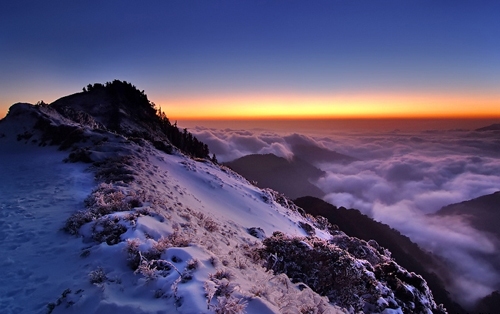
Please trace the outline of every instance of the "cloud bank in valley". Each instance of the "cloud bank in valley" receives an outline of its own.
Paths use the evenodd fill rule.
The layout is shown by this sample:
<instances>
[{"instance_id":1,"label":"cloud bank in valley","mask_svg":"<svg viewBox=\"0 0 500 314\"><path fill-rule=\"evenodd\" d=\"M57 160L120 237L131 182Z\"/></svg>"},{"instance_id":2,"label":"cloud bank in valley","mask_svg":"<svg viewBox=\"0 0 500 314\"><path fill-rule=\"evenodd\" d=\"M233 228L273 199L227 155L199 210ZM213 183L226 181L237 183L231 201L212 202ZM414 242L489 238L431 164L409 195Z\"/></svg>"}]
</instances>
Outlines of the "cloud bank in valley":
<instances>
[{"instance_id":1,"label":"cloud bank in valley","mask_svg":"<svg viewBox=\"0 0 500 314\"><path fill-rule=\"evenodd\" d=\"M485 235L469 226L464 220L430 215L446 205L459 202L495 192L500 189L500 135L494 132L446 131L429 131L410 133L395 132L383 133L341 133L317 135L281 134L266 130L245 130L197 128L191 130L198 138L208 144L212 152L216 154L219 161L230 161L245 155L271 153L288 159L294 156L294 146L299 145L314 145L354 157L360 160L348 164L322 163L316 165L328 173L316 183L326 194L325 200L335 205L358 209L364 213L399 230L421 245L448 260L455 275L452 292L469 298L464 302L470 302L500 287L500 272L494 270L489 262L477 256L492 256L497 250L495 243Z\"/></svg>"}]
</instances>

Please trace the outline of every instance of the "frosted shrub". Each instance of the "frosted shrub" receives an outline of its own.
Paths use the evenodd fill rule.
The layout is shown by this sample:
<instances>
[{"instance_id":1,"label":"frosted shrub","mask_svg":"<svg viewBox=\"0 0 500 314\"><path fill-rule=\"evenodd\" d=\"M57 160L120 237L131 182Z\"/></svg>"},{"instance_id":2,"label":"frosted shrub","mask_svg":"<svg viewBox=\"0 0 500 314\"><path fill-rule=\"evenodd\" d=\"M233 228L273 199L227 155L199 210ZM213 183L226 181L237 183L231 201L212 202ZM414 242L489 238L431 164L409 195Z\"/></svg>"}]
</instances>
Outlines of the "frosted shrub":
<instances>
[{"instance_id":1,"label":"frosted shrub","mask_svg":"<svg viewBox=\"0 0 500 314\"><path fill-rule=\"evenodd\" d=\"M139 273L143 275L146 279L148 282L157 278L156 269L156 268L152 262L147 262L146 260L142 260L140 264L136 270L135 269L135 273Z\"/></svg>"},{"instance_id":2,"label":"frosted shrub","mask_svg":"<svg viewBox=\"0 0 500 314\"><path fill-rule=\"evenodd\" d=\"M95 270L90 272L89 275L89 279L92 284L98 285L102 285L107 279L107 277L105 273L101 267L100 267Z\"/></svg>"},{"instance_id":3,"label":"frosted shrub","mask_svg":"<svg viewBox=\"0 0 500 314\"><path fill-rule=\"evenodd\" d=\"M377 295L374 280L364 272L360 270L355 261L347 252L322 240L314 238L288 237L279 232L275 232L272 237L268 238L263 241L265 248L259 251L266 262L266 267L277 273L285 273L294 282L303 282L321 295L325 295L332 301L343 307L353 306L356 311L362 311L364 303L360 296L365 295Z\"/></svg>"},{"instance_id":4,"label":"frosted shrub","mask_svg":"<svg viewBox=\"0 0 500 314\"><path fill-rule=\"evenodd\" d=\"M214 232L218 230L219 228L217 223L212 219L208 217L203 221L203 226L206 230L210 232Z\"/></svg>"},{"instance_id":5,"label":"frosted shrub","mask_svg":"<svg viewBox=\"0 0 500 314\"><path fill-rule=\"evenodd\" d=\"M140 240L136 239L127 240L127 244L125 250L127 253L127 260L130 267L135 271L140 266L143 260L151 262L153 266L160 270L169 270L172 265L169 262L161 260L161 255L170 247L185 247L189 245L188 239L183 235L177 232L175 232L166 237L162 237L152 245L150 249L146 251L140 251L139 248ZM190 270L195 270L198 266L198 260L189 260L187 267Z\"/></svg>"},{"instance_id":6,"label":"frosted shrub","mask_svg":"<svg viewBox=\"0 0 500 314\"><path fill-rule=\"evenodd\" d=\"M80 227L87 223L99 219L99 218L110 214L114 212L130 210L131 206L131 201L119 190L111 184L101 183L85 201L86 209L75 213L68 218L63 229L73 235L78 234Z\"/></svg>"},{"instance_id":7,"label":"frosted shrub","mask_svg":"<svg viewBox=\"0 0 500 314\"><path fill-rule=\"evenodd\" d=\"M215 274L209 274L209 280L204 283L204 287L206 292L207 301L207 305L210 310L211 306L216 313L243 313L247 303L238 298L234 298L233 293L234 292L239 289L239 285L230 281L234 276L230 271L220 269ZM211 303L215 296L217 299L217 303L214 307Z\"/></svg>"},{"instance_id":8,"label":"frosted shrub","mask_svg":"<svg viewBox=\"0 0 500 314\"><path fill-rule=\"evenodd\" d=\"M283 194L271 189L267 188L262 190L262 192L261 196L263 201L268 204L273 204L273 202L275 202L279 204L283 207L298 213L305 216L305 214L304 210L293 203L293 201L288 198Z\"/></svg>"},{"instance_id":9,"label":"frosted shrub","mask_svg":"<svg viewBox=\"0 0 500 314\"><path fill-rule=\"evenodd\" d=\"M369 261L371 265L375 265L385 261L389 261L389 258L381 254L374 248L365 241L354 237L350 237L345 235L336 235L329 241L335 244L339 247L347 251L355 257L359 259L363 259Z\"/></svg>"},{"instance_id":10,"label":"frosted shrub","mask_svg":"<svg viewBox=\"0 0 500 314\"><path fill-rule=\"evenodd\" d=\"M121 234L125 233L127 229L120 222L120 218L116 217L105 217L97 220L92 227L92 237L95 241L100 242L105 242L109 245L113 245L119 243L121 240Z\"/></svg>"},{"instance_id":11,"label":"frosted shrub","mask_svg":"<svg viewBox=\"0 0 500 314\"><path fill-rule=\"evenodd\" d=\"M236 298L233 296L226 297L226 296L216 298L218 302L214 309L215 313L220 314L241 314L245 312L245 309L247 305L247 303L244 299L240 298Z\"/></svg>"},{"instance_id":12,"label":"frosted shrub","mask_svg":"<svg viewBox=\"0 0 500 314\"><path fill-rule=\"evenodd\" d=\"M310 236L316 235L315 234L315 230L310 224L300 221L299 222L299 226Z\"/></svg>"},{"instance_id":13,"label":"frosted shrub","mask_svg":"<svg viewBox=\"0 0 500 314\"><path fill-rule=\"evenodd\" d=\"M166 237L161 237L158 241L153 244L152 248L145 252L144 251L144 256L148 259L160 259L161 255L167 248L172 247L185 247L189 246L189 239L186 238L186 236L178 232L174 232Z\"/></svg>"},{"instance_id":14,"label":"frosted shrub","mask_svg":"<svg viewBox=\"0 0 500 314\"><path fill-rule=\"evenodd\" d=\"M131 206L129 201L126 200L126 197L123 192L114 187L110 184L102 183L86 200L85 202L88 208L92 211L101 216L109 214L118 211L123 211L130 210Z\"/></svg>"},{"instance_id":15,"label":"frosted shrub","mask_svg":"<svg viewBox=\"0 0 500 314\"><path fill-rule=\"evenodd\" d=\"M285 273L293 282L303 282L320 295L327 296L330 301L345 308L352 308L354 312L360 311L371 312L382 312L387 308L395 309L399 307L405 312L417 313L424 312L430 306L437 313L443 313L435 303L425 281L420 276L408 272L386 256L381 254L369 244L361 240L344 236L335 237L329 242L317 238L289 237L280 232L275 232L272 237L268 238L263 241L264 248L257 249L267 268L272 270L277 274ZM345 248L340 248L336 243Z\"/></svg>"},{"instance_id":16,"label":"frosted shrub","mask_svg":"<svg viewBox=\"0 0 500 314\"><path fill-rule=\"evenodd\" d=\"M190 242L190 239L185 235L179 232L174 232L167 237L167 241L170 245L172 247L185 247L189 246Z\"/></svg>"},{"instance_id":17,"label":"frosted shrub","mask_svg":"<svg viewBox=\"0 0 500 314\"><path fill-rule=\"evenodd\" d=\"M137 269L141 262L141 256L139 252L139 243L140 245L139 239L127 239L127 244L125 249L127 253L127 260L128 264L133 270Z\"/></svg>"},{"instance_id":18,"label":"frosted shrub","mask_svg":"<svg viewBox=\"0 0 500 314\"><path fill-rule=\"evenodd\" d=\"M224 279L231 280L234 276L231 271L224 269L218 269L215 274L210 273L209 275L209 279L212 280L217 279L215 280L220 280Z\"/></svg>"},{"instance_id":19,"label":"frosted shrub","mask_svg":"<svg viewBox=\"0 0 500 314\"><path fill-rule=\"evenodd\" d=\"M87 210L80 210L71 215L66 221L65 225L63 228L65 231L73 235L74 235L78 234L80 227L85 224L92 221L94 218L94 216L92 212Z\"/></svg>"},{"instance_id":20,"label":"frosted shrub","mask_svg":"<svg viewBox=\"0 0 500 314\"><path fill-rule=\"evenodd\" d=\"M329 231L332 235L337 234L339 233L339 229L337 225L334 225L329 222L328 219L322 216L316 216L314 219L314 224L317 228L322 230Z\"/></svg>"},{"instance_id":21,"label":"frosted shrub","mask_svg":"<svg viewBox=\"0 0 500 314\"><path fill-rule=\"evenodd\" d=\"M186 269L191 271L193 270L196 270L199 266L199 261L196 259L191 259L187 262Z\"/></svg>"},{"instance_id":22,"label":"frosted shrub","mask_svg":"<svg viewBox=\"0 0 500 314\"><path fill-rule=\"evenodd\" d=\"M95 163L98 167L96 173L96 177L101 180L108 182L116 182L121 181L127 183L133 182L136 173L132 167L133 162L131 156L118 156L120 157L110 158L103 162Z\"/></svg>"}]
</instances>

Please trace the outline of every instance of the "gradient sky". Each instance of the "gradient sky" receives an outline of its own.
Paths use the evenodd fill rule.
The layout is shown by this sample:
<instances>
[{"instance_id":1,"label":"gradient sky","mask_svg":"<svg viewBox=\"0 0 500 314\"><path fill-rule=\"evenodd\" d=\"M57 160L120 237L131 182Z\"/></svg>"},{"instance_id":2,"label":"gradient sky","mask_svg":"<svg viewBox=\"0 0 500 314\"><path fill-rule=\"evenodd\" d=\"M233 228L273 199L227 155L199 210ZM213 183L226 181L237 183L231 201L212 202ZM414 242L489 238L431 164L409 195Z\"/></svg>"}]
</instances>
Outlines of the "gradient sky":
<instances>
[{"instance_id":1,"label":"gradient sky","mask_svg":"<svg viewBox=\"0 0 500 314\"><path fill-rule=\"evenodd\" d=\"M16 102L51 102L60 97L80 91L86 84L117 79L129 81L142 90L171 117L175 119L257 117L350 117L451 116L455 117L500 116L500 1L463 0L335 1L188 1L93 1L22 1L4 1L0 6L0 117L4 116L9 106Z\"/></svg>"}]
</instances>

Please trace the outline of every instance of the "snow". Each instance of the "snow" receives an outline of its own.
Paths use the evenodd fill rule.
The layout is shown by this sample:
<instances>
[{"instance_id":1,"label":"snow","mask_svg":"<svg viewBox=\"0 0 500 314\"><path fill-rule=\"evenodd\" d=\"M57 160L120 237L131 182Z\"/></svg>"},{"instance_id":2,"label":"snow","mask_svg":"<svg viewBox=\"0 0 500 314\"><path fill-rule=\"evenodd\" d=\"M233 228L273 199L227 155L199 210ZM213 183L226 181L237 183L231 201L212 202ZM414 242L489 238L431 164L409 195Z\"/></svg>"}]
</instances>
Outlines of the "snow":
<instances>
[{"instance_id":1,"label":"snow","mask_svg":"<svg viewBox=\"0 0 500 314\"><path fill-rule=\"evenodd\" d=\"M71 236L60 230L67 218L75 208L81 208L83 199L88 195L93 185L93 176L84 170L82 165L60 163L66 154L50 149L31 149L29 154L21 152L27 147L13 144L3 145L0 154L1 165L0 170L0 239L2 246L0 257L0 268L2 272L0 279L0 307L3 313L45 313L47 303L59 295L67 288L75 277L87 276L81 264L80 250L85 246L80 239Z\"/></svg>"},{"instance_id":2,"label":"snow","mask_svg":"<svg viewBox=\"0 0 500 314\"><path fill-rule=\"evenodd\" d=\"M215 296L208 310L204 282L221 267L231 269L222 265L244 257L234 251L237 246L258 240L248 234L247 227L262 227L268 235L277 230L297 235L306 235L297 224L297 214L275 204L270 205L262 200L263 192L234 173L221 171L213 164L193 161L181 155L171 156L149 148L150 164L146 163L148 171L141 172L139 180L145 183L154 182L159 203L168 204L163 207L180 207L202 213L226 232L225 244L217 245L219 240L208 234L205 239L190 239L204 246L216 246L217 256L196 244L182 248L168 248L162 255L162 259L169 261L182 273L188 261L199 260L199 267L193 274L193 279L186 283L178 283L179 276L175 271L152 282L131 271L126 262L126 241L112 246L105 243L97 244L88 239L92 231L91 222L80 228L83 238L72 236L61 230L67 218L73 213L84 208L84 200L97 186L92 173L85 164L62 162L68 155L51 147L42 147L7 136L0 139L1 150L0 217L2 248L0 265L4 274L0 279L0 304L3 313L46 313L53 309L51 313L105 313L117 311L123 313L212 313L217 303ZM137 239L144 250L151 247L153 242L174 232L174 227L185 222L183 218L173 214L170 221L155 215L138 217L135 226L122 235L122 239ZM254 287L256 280L267 280L268 275L255 265L246 265L244 269L230 270L238 280L235 297L248 297L237 291ZM255 296L246 304L248 313L278 313L277 306ZM93 284L89 283L89 274L101 268L106 278L105 282ZM95 154L101 161L108 148ZM109 216L123 217L131 212L119 212ZM169 292L177 285L176 295L172 297ZM210 263L211 257L217 261L217 268ZM145 203L143 207L152 205Z\"/></svg>"},{"instance_id":3,"label":"snow","mask_svg":"<svg viewBox=\"0 0 500 314\"><path fill-rule=\"evenodd\" d=\"M0 122L0 240L2 244L0 251L0 308L6 313L297 313L307 308L324 313L344 313L348 311L332 304L302 284L293 284L286 275L270 273L253 259L254 249L262 246L262 232L268 237L278 230L290 237L308 237L301 225L314 225L286 202L278 201L273 191L260 189L232 171L206 160L193 160L176 151L172 156L159 151L146 141L129 141L121 135L94 131L84 126L83 133L91 139L75 145L87 151L94 164L66 163L69 152L37 145L42 135L33 130L34 117L42 115L54 123L72 123L51 109L19 104L12 110L17 114ZM130 182L115 181L105 184L107 173L118 171L134 177ZM70 216L81 224L77 225L77 235L72 235L62 230ZM328 231L312 227L315 236L325 241L333 238ZM76 220L75 213L87 210L86 221ZM249 228L259 228L259 239L249 234ZM17 135L30 133L30 137L18 139ZM359 268L363 268L367 261L358 260ZM401 309L392 311L386 309L386 313L400 313Z\"/></svg>"}]
</instances>

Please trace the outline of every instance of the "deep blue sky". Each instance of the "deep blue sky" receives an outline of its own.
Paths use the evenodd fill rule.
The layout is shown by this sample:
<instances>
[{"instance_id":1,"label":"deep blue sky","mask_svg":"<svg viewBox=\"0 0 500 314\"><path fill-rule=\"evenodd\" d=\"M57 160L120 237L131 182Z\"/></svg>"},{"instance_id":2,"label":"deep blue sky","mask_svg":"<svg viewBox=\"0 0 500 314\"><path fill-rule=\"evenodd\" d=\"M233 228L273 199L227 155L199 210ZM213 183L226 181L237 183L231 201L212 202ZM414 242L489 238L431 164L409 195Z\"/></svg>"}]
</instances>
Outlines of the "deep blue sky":
<instances>
[{"instance_id":1,"label":"deep blue sky","mask_svg":"<svg viewBox=\"0 0 500 314\"><path fill-rule=\"evenodd\" d=\"M174 99L214 97L253 96L275 94L324 95L347 94L466 94L496 97L500 96L500 1L373 1L145 1L90 1L77 2L59 1L11 1L0 4L0 117L8 106L17 101L35 102L41 99L50 102L61 96L76 92L89 83L110 81L114 79L126 80L145 90L150 99L165 106L175 103Z\"/></svg>"}]
</instances>

